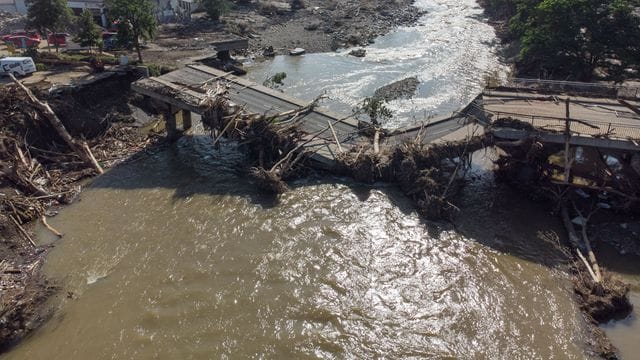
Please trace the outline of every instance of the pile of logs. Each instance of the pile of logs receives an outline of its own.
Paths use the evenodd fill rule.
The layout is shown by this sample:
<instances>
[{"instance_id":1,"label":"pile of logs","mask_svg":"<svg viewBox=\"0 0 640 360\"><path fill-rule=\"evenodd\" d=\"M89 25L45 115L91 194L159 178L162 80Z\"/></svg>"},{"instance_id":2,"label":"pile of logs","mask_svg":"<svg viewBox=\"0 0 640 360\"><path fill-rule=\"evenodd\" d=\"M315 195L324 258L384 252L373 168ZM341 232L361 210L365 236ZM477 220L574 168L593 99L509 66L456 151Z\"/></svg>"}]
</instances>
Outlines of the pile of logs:
<instances>
[{"instance_id":1,"label":"pile of logs","mask_svg":"<svg viewBox=\"0 0 640 360\"><path fill-rule=\"evenodd\" d=\"M206 90L206 96L199 105L205 110L202 122L206 129L210 130L214 139L214 146L218 145L223 137L237 142L248 147L252 155L258 160L256 166L250 169L250 173L256 180L259 187L264 190L275 193L285 192L288 188L284 181L296 175L300 170L307 155L303 145L311 141L299 129L302 117L316 107L321 98L316 99L307 105L298 109L272 115L250 113L230 102L227 96L228 89L223 83L219 82L212 87Z\"/></svg>"},{"instance_id":2,"label":"pile of logs","mask_svg":"<svg viewBox=\"0 0 640 360\"><path fill-rule=\"evenodd\" d=\"M425 144L420 133L414 141L395 146L385 146L381 148L377 143L377 136L375 131L371 144L363 144L339 155L338 160L342 166L343 172L359 181L372 183L376 181L383 181L396 184L412 199L423 216L433 220L442 219L450 219L459 209L448 200L454 194L453 187L459 179L463 178L464 172L470 167L470 157L472 153L491 144L491 138L484 136L472 136L463 141L433 144Z\"/></svg>"}]
</instances>

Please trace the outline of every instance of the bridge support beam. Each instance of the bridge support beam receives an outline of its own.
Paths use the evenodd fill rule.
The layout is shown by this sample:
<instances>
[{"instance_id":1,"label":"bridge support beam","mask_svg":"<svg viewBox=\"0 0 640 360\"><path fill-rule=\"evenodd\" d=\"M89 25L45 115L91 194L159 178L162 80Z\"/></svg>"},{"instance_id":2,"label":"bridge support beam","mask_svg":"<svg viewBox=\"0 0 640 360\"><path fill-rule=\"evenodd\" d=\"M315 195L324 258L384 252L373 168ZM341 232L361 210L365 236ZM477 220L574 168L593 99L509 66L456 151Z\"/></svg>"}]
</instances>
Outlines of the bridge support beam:
<instances>
[{"instance_id":1,"label":"bridge support beam","mask_svg":"<svg viewBox=\"0 0 640 360\"><path fill-rule=\"evenodd\" d=\"M168 105L164 113L165 125L167 133L167 137L171 140L175 140L185 134L189 132L192 127L192 115L191 111L185 110L174 106ZM181 124L181 127L177 126Z\"/></svg>"},{"instance_id":2,"label":"bridge support beam","mask_svg":"<svg viewBox=\"0 0 640 360\"><path fill-rule=\"evenodd\" d=\"M184 110L181 110L181 115L183 130L185 133L189 131L192 127L192 114L190 111L186 110L182 109Z\"/></svg>"},{"instance_id":3,"label":"bridge support beam","mask_svg":"<svg viewBox=\"0 0 640 360\"><path fill-rule=\"evenodd\" d=\"M165 126L167 133L167 138L170 140L175 140L181 136L181 131L180 133L177 129L176 113L177 115L176 109L172 106L167 106L167 107L163 114L165 122Z\"/></svg>"}]
</instances>

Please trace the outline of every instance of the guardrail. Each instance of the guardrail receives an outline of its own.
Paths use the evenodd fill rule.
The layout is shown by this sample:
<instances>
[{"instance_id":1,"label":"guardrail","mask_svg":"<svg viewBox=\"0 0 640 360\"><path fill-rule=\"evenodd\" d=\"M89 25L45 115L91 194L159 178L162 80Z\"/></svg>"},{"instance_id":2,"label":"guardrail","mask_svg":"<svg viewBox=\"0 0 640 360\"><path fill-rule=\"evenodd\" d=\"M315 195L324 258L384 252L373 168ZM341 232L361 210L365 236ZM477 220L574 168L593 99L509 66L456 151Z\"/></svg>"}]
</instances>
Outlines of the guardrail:
<instances>
[{"instance_id":1,"label":"guardrail","mask_svg":"<svg viewBox=\"0 0 640 360\"><path fill-rule=\"evenodd\" d=\"M597 96L613 98L634 99L640 99L640 87L634 86L628 86L598 83L589 83L565 81L516 78L506 79L502 86L515 89L528 90L541 90L553 92L584 95L587 96Z\"/></svg>"},{"instance_id":2,"label":"guardrail","mask_svg":"<svg viewBox=\"0 0 640 360\"><path fill-rule=\"evenodd\" d=\"M634 125L608 122L594 121L585 121L577 119L570 119L569 129L572 134L583 135L594 137L605 137L632 140L640 140L640 125ZM493 114L492 121L503 118L512 118L530 124L535 128L540 130L552 132L564 133L566 124L566 119L562 118L543 116L535 116L522 114L503 112L490 112Z\"/></svg>"}]
</instances>

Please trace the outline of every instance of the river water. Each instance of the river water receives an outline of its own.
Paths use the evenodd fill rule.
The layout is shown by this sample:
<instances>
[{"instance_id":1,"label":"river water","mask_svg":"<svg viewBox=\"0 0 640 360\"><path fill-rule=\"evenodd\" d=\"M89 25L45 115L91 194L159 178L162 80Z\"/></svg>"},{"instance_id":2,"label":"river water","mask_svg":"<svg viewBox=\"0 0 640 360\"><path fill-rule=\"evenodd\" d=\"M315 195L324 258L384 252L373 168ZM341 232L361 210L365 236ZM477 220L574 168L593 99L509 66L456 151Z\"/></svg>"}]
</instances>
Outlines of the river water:
<instances>
[{"instance_id":1,"label":"river water","mask_svg":"<svg viewBox=\"0 0 640 360\"><path fill-rule=\"evenodd\" d=\"M392 101L388 106L394 113L393 118L382 125L388 128L395 128L415 124L432 116L448 114L465 106L481 92L488 76L505 76L507 69L496 56L498 45L494 29L482 19L482 10L474 0L417 0L415 5L429 12L415 26L404 27L378 39L368 48L365 58L356 58L348 55L349 50L334 53L310 54L298 57L279 56L270 62L258 63L251 67L249 76L259 83L278 72L285 72L287 76L281 89L302 99L311 100L323 93L329 98L322 104L337 112L348 114L365 98L371 96L377 88L415 75L421 81L414 98Z\"/></svg>"},{"instance_id":2,"label":"river water","mask_svg":"<svg viewBox=\"0 0 640 360\"><path fill-rule=\"evenodd\" d=\"M408 199L392 186L362 186L345 179L315 176L292 183L292 189L278 199L259 193L243 169L248 161L231 143L224 143L220 151L212 149L210 137L199 135L180 139L176 144L138 162L115 168L94 181L82 194L82 199L49 221L66 236L56 241L44 230L39 233L41 243L55 243L44 269L62 288L51 304L56 310L53 319L1 359L342 359L387 358L488 359L590 359L584 345L587 340L585 323L572 298L571 284L560 266L561 259L552 240L563 231L556 218L512 190L494 182L488 168L492 153L477 152L472 180L455 202L463 209L454 226L428 222L419 217ZM432 101L434 112L447 111L457 101L464 103L465 91L456 96L467 68L457 66L446 82L446 69L428 69L433 65L414 55L422 81L430 71L444 78L433 91L436 100L418 98L415 104ZM431 15L440 19L442 38L447 38L447 30L466 20L477 25L477 8L467 1L442 0L438 2L419 2L433 11L422 22L429 23ZM475 60L489 58L485 36L467 26L471 49L483 49ZM361 89L340 97L348 107L367 91ZM475 57L460 44L458 59ZM629 335L618 325L611 325L611 331ZM465 36L449 40L457 46ZM451 16L447 23L437 9ZM388 78L403 77L400 72Z\"/></svg>"},{"instance_id":3,"label":"river water","mask_svg":"<svg viewBox=\"0 0 640 360\"><path fill-rule=\"evenodd\" d=\"M456 230L420 220L409 200L392 187L368 188L338 179L314 178L299 182L277 202L256 192L255 187L238 169L246 159L229 144L220 154L211 148L209 137L182 138L175 146L141 162L118 168L97 179L84 193L81 200L50 221L66 234L49 254L45 272L64 286L57 315L32 337L3 358L8 359L88 359L335 358L499 358L584 359L584 323L572 299L569 281L556 267L557 255L538 232L552 223L543 212L524 208L508 209L518 195L496 185L482 172L464 192L460 205L466 210Z\"/></svg>"}]
</instances>

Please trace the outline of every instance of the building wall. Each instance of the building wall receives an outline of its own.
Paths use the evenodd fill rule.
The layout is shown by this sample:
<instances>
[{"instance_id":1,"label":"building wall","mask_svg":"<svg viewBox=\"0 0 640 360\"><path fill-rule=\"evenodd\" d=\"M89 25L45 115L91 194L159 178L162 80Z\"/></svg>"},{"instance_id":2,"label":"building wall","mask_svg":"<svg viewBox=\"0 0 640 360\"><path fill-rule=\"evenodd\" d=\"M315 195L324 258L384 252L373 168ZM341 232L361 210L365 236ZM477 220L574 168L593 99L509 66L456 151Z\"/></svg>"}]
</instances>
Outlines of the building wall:
<instances>
[{"instance_id":1,"label":"building wall","mask_svg":"<svg viewBox=\"0 0 640 360\"><path fill-rule=\"evenodd\" d=\"M27 10L24 0L0 0L0 11L4 11L14 13L19 13L26 14Z\"/></svg>"}]
</instances>

